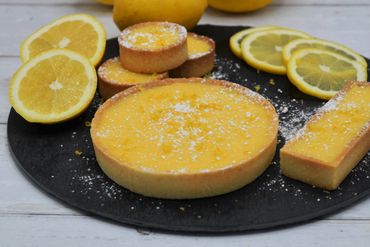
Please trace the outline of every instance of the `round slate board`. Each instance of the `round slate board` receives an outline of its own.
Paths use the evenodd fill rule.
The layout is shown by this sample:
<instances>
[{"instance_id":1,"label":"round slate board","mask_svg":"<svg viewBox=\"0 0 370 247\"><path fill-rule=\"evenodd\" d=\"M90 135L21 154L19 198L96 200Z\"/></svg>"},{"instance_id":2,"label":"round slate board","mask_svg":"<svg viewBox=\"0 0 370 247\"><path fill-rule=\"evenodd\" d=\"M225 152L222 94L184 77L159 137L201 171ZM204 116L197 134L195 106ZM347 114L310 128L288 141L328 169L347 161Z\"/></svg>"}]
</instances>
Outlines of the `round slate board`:
<instances>
[{"instance_id":1,"label":"round slate board","mask_svg":"<svg viewBox=\"0 0 370 247\"><path fill-rule=\"evenodd\" d=\"M43 189L65 202L80 209L127 224L169 230L199 232L226 232L262 229L304 221L328 214L351 204L370 193L370 157L369 153L349 175L337 191L328 192L280 175L279 170L279 152L277 152L271 165L256 181L237 191L216 197L192 200L164 200L145 197L131 192L112 182L101 170L96 162L89 132L89 124L101 101L98 94L89 109L77 119L65 123L54 125L31 124L25 121L12 109L8 121L8 136L10 147L19 166ZM280 115L279 150L287 138L295 133L323 102L302 94L294 88L285 76L277 76L260 72L248 66L230 52L228 45L229 37L244 27L230 27L205 25L196 27L195 32L212 37L217 43L217 63L211 77L229 80L256 90L272 102ZM105 59L118 55L117 39L108 40Z\"/></svg>"}]
</instances>

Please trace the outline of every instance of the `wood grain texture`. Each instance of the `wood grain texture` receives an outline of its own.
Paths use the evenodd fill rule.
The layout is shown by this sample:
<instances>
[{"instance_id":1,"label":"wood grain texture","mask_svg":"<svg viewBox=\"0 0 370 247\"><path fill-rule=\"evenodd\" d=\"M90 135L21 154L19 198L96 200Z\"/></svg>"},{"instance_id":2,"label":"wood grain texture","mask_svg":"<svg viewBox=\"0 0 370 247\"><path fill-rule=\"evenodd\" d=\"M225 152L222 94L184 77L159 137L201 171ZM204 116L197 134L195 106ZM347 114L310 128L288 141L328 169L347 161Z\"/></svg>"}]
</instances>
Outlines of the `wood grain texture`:
<instances>
[{"instance_id":1,"label":"wood grain texture","mask_svg":"<svg viewBox=\"0 0 370 247\"><path fill-rule=\"evenodd\" d=\"M12 247L18 247L21 242L23 247L34 246L62 247L67 246L110 246L151 247L155 246L168 247L176 246L180 247L197 246L201 247L206 246L252 246L256 247L263 246L276 246L276 242L281 246L293 246L297 247L312 246L328 247L333 246L333 241L336 241L335 246L340 247L350 246L363 247L368 246L368 241L370 229L370 222L366 221L353 221L349 220L341 221L323 221L294 226L293 230L289 228L282 228L271 231L246 233L230 235L204 235L190 234L186 235L161 232L154 232L142 229L137 229L130 227L118 227L117 225L106 222L94 217L78 216L71 216L15 215L14 216L0 217L0 237L3 246Z\"/></svg>"}]
</instances>

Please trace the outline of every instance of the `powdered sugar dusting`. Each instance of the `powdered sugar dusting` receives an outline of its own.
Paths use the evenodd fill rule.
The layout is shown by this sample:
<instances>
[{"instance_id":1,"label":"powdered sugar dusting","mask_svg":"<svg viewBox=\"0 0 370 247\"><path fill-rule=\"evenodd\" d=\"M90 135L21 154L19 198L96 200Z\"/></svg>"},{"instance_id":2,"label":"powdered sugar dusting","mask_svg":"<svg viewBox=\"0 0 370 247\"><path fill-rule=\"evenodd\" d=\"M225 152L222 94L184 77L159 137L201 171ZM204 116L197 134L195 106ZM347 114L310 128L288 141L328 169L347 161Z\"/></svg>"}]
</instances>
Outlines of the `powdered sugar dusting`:
<instances>
[{"instance_id":1,"label":"powdered sugar dusting","mask_svg":"<svg viewBox=\"0 0 370 247\"><path fill-rule=\"evenodd\" d=\"M177 44L186 40L187 34L186 28L177 24L168 22L155 22L151 23L144 23L136 25L129 27L122 31L118 39L119 44L124 47L129 48L133 48L148 51L153 49L155 43L160 45L161 48L172 45ZM160 29L160 32L155 32L143 31L139 28L144 25L155 25L156 29ZM171 43L165 35L171 35L176 38L176 43Z\"/></svg>"}]
</instances>

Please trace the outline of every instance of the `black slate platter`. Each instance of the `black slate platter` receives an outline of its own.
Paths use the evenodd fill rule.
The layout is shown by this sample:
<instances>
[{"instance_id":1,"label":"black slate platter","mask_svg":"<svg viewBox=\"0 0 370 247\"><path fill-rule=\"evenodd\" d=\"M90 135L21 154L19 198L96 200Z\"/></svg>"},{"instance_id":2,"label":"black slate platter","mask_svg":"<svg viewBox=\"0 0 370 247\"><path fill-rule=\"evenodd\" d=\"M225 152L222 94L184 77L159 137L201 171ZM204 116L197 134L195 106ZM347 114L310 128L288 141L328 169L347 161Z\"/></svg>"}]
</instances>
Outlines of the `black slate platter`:
<instances>
[{"instance_id":1,"label":"black slate platter","mask_svg":"<svg viewBox=\"0 0 370 247\"><path fill-rule=\"evenodd\" d=\"M89 133L89 123L101 101L98 94L89 109L77 119L62 124L50 125L31 124L25 121L12 109L8 121L8 140L15 159L19 165L34 181L41 188L68 204L92 213L127 224L168 230L196 232L229 232L262 229L305 221L331 213L352 204L370 193L370 154L368 153L360 163L349 175L337 190L329 192L290 179L279 174L279 155L277 151L273 162L266 172L250 185L236 191L216 197L192 200L164 200L145 197L131 192L119 186L106 177L96 162ZM217 42L217 64L211 76L215 78L229 80L258 91L272 102L280 115L279 150L287 138L296 132L304 123L324 102L304 95L297 91L285 77L259 72L248 66L230 52L228 44L229 37L244 27L231 27L203 25L196 28L194 32L212 37ZM117 39L108 40L105 59L118 55Z\"/></svg>"}]
</instances>

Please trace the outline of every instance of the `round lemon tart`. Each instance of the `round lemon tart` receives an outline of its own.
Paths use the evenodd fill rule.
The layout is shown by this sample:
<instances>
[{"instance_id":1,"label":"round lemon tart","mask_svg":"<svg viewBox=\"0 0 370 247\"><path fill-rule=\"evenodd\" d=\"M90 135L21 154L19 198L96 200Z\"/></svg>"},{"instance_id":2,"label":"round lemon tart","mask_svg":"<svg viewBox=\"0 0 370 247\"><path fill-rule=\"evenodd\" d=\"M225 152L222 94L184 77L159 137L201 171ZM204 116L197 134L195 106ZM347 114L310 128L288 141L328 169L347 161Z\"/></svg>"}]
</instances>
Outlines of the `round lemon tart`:
<instances>
[{"instance_id":1,"label":"round lemon tart","mask_svg":"<svg viewBox=\"0 0 370 247\"><path fill-rule=\"evenodd\" d=\"M194 33L188 33L187 39L188 53L188 60L180 66L171 71L170 72L171 77L199 77L203 76L208 73L213 69L215 61L215 44L214 40L206 36L198 35Z\"/></svg>"},{"instance_id":2,"label":"round lemon tart","mask_svg":"<svg viewBox=\"0 0 370 247\"><path fill-rule=\"evenodd\" d=\"M147 73L164 72L179 66L187 60L187 45L186 41L187 35L187 31L184 27L174 23L166 22L146 22L131 26L122 31L118 39L120 50L120 59L122 66L131 71L141 73Z\"/></svg>"},{"instance_id":3,"label":"round lemon tart","mask_svg":"<svg viewBox=\"0 0 370 247\"><path fill-rule=\"evenodd\" d=\"M115 94L128 88L135 85L163 79L168 77L168 72L161 73L157 73L147 74L132 72L123 68L120 62L118 57L117 57L106 60L99 68L98 71L99 84L98 82L99 93L103 99L107 99L111 97Z\"/></svg>"},{"instance_id":4,"label":"round lemon tart","mask_svg":"<svg viewBox=\"0 0 370 247\"><path fill-rule=\"evenodd\" d=\"M242 187L256 179L268 167L275 153L278 128L278 117L273 106L262 96L246 88L230 82L197 78L185 79L167 79L135 86L113 96L98 109L92 122L91 135L97 160L103 171L115 182L132 191L146 196L176 199L207 197L226 193Z\"/></svg>"}]
</instances>

